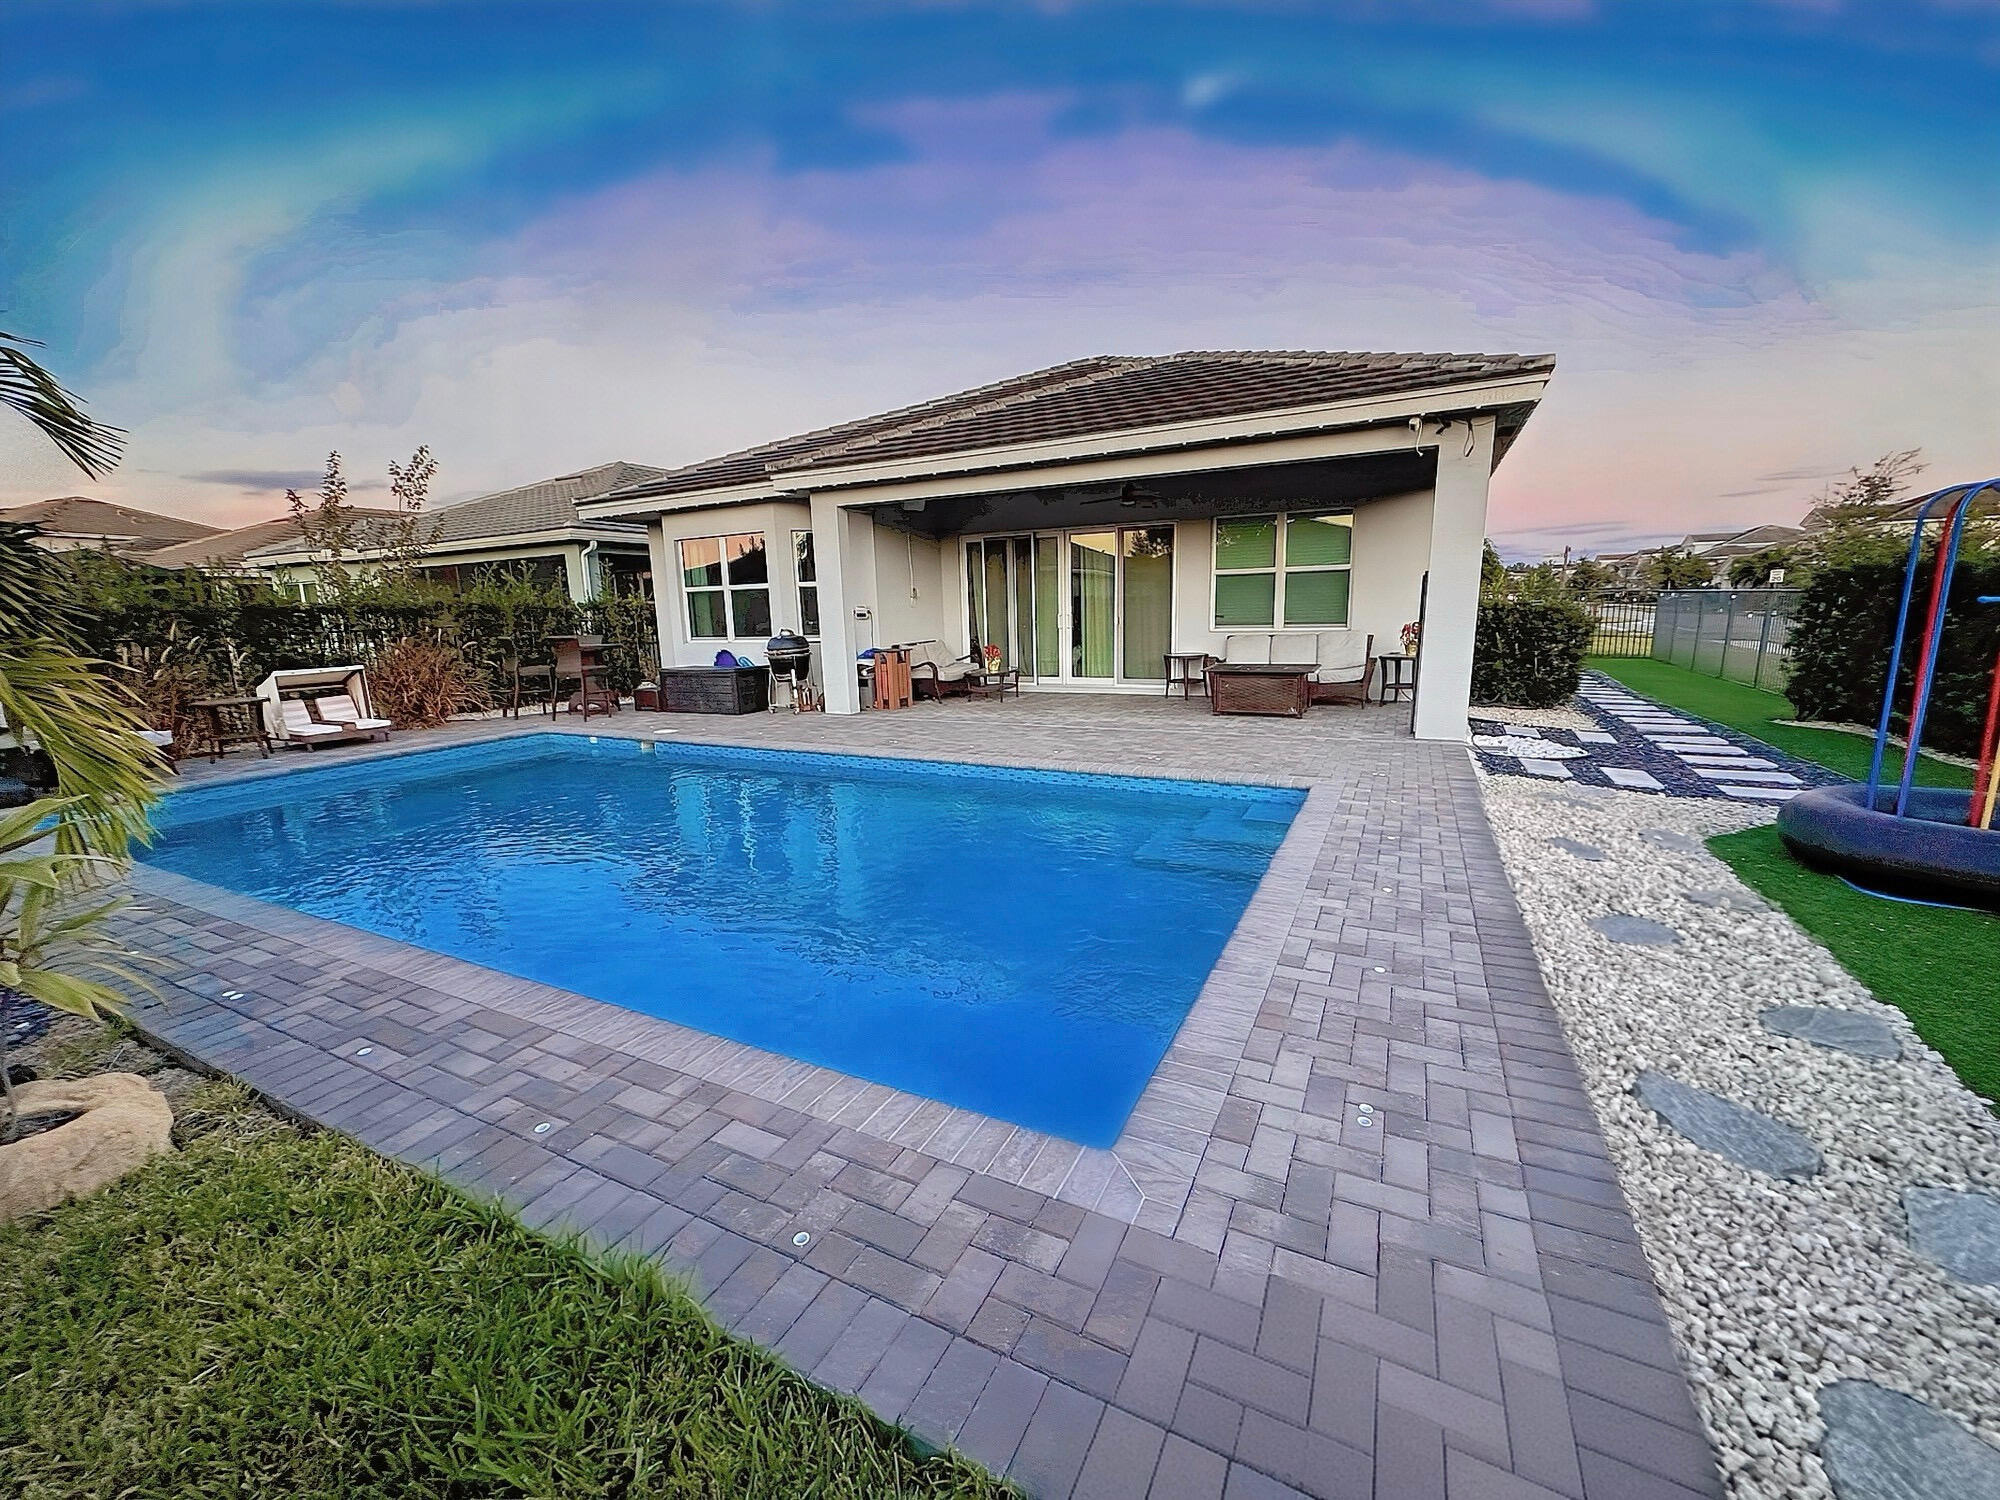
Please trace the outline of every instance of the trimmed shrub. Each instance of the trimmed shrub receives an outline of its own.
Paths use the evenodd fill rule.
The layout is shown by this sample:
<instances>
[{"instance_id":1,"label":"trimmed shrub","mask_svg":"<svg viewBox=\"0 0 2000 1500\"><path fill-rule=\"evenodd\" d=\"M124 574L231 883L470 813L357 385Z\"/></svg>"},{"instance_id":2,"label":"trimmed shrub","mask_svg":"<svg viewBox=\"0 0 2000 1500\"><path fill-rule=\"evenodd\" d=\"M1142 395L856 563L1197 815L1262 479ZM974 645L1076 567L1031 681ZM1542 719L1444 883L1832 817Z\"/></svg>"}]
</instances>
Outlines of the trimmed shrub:
<instances>
[{"instance_id":1,"label":"trimmed shrub","mask_svg":"<svg viewBox=\"0 0 2000 1500\"><path fill-rule=\"evenodd\" d=\"M1858 561L1823 567L1816 571L1797 604L1790 633L1787 695L1801 718L1873 725L1879 716L1903 575L1901 559ZM1976 754L1996 652L2000 650L2000 605L1978 605L1978 597L2000 595L2000 559L1962 557L1954 573L1924 736L1925 747L1966 755ZM1893 725L1904 730L1927 608L1930 570L1928 560L1920 572L1906 634Z\"/></svg>"},{"instance_id":2,"label":"trimmed shrub","mask_svg":"<svg viewBox=\"0 0 2000 1500\"><path fill-rule=\"evenodd\" d=\"M1477 622L1471 694L1473 703L1542 708L1565 705L1576 692L1593 625L1586 609L1573 597L1551 593L1487 594L1481 599Z\"/></svg>"}]
</instances>

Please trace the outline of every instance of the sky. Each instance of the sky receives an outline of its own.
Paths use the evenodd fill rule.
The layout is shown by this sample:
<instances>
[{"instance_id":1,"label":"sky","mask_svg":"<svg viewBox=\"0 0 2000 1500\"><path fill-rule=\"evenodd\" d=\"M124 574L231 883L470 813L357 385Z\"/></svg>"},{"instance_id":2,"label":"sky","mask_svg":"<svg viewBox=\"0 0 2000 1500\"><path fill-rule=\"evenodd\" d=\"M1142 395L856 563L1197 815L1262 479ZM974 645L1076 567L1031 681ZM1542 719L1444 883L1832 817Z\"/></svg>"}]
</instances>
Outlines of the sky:
<instances>
[{"instance_id":1,"label":"sky","mask_svg":"<svg viewBox=\"0 0 2000 1500\"><path fill-rule=\"evenodd\" d=\"M1892 449L1922 447L1935 482L2000 473L2000 7L1994 0L1677 0L1389 0L1344 4L630 3L392 0L111 4L10 0L0 30L0 328L42 340L44 361L130 439L124 465L94 484L0 413L0 505L77 492L230 526L270 517L340 449L361 502L419 442L438 456L437 500L458 499L617 459L668 465L1084 355L1227 347L1549 352L1558 364L1547 398L1495 478L1489 528L1510 558L1615 550L1691 531L1796 519L1825 482Z\"/></svg>"}]
</instances>

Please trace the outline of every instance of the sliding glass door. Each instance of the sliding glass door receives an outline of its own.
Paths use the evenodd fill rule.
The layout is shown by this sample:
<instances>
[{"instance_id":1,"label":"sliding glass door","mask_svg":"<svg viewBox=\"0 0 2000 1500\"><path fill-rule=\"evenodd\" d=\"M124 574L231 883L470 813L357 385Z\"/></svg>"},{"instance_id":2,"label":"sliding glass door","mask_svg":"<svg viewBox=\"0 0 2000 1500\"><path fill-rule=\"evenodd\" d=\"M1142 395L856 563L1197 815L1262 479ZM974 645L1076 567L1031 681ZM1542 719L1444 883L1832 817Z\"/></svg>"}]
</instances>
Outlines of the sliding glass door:
<instances>
[{"instance_id":1,"label":"sliding glass door","mask_svg":"<svg viewBox=\"0 0 2000 1500\"><path fill-rule=\"evenodd\" d=\"M1025 677L1048 681L1106 685L1164 680L1164 655L1171 647L1174 527L1161 525L972 539L965 544L971 636L976 650L998 645L1002 666L1019 668Z\"/></svg>"}]
</instances>

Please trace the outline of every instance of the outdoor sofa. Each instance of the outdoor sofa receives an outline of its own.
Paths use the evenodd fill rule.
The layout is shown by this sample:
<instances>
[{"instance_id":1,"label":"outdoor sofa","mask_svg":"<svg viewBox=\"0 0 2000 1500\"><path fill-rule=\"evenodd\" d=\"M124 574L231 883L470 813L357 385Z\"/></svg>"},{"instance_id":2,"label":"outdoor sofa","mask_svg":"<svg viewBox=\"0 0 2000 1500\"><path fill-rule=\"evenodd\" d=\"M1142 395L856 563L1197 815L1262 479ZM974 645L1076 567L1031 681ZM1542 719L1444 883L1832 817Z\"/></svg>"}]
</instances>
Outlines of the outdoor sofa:
<instances>
[{"instance_id":1,"label":"outdoor sofa","mask_svg":"<svg viewBox=\"0 0 2000 1500\"><path fill-rule=\"evenodd\" d=\"M940 699L949 694L964 694L967 690L966 679L981 669L971 656L953 657L942 641L933 639L910 643L894 648L908 653L913 696Z\"/></svg>"},{"instance_id":2,"label":"outdoor sofa","mask_svg":"<svg viewBox=\"0 0 2000 1500\"><path fill-rule=\"evenodd\" d=\"M1226 636L1219 662L1225 665L1251 665L1312 666L1308 691L1311 703L1365 703L1374 670L1373 637L1343 630L1314 632L1233 633Z\"/></svg>"}]
</instances>

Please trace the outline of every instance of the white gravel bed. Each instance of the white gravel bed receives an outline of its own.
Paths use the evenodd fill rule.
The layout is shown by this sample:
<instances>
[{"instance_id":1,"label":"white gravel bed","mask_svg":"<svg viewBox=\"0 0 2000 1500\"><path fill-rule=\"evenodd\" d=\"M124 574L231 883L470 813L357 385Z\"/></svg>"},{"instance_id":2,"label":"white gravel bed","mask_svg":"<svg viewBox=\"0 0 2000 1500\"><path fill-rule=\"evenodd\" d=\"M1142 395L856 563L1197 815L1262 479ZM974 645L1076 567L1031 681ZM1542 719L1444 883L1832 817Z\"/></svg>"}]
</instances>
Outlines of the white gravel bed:
<instances>
[{"instance_id":1,"label":"white gravel bed","mask_svg":"<svg viewBox=\"0 0 2000 1500\"><path fill-rule=\"evenodd\" d=\"M2000 1124L1893 1008L1877 1001L1780 911L1708 909L1684 899L1688 889L1745 889L1714 856L1661 849L1638 838L1643 829L1670 829L1701 838L1770 821L1773 811L1726 802L1548 786L1513 777L1482 776L1487 811L1675 1330L1733 1500L1817 1500L1833 1493L1816 1451L1822 1431L1813 1392L1838 1378L1865 1378L1927 1400L2000 1445L2000 1292L1958 1283L1906 1244L1901 1192L1911 1185L2000 1189ZM1820 1176L1790 1184L1757 1174L1685 1141L1630 1092L1643 1067L1713 1091L1804 1131L1825 1154ZM1765 1032L1757 1012L1779 1004L1841 1006L1883 1016L1903 1043L1900 1061L1872 1061ZM1682 941L1668 948L1619 945L1585 926L1609 911L1648 917L1676 928ZM1604 851L1595 863L1551 846L1561 836Z\"/></svg>"},{"instance_id":2,"label":"white gravel bed","mask_svg":"<svg viewBox=\"0 0 2000 1500\"><path fill-rule=\"evenodd\" d=\"M1585 731L1601 728L1596 721L1581 711L1567 707L1537 709L1501 706L1473 706L1468 713L1469 718L1506 724Z\"/></svg>"}]
</instances>

